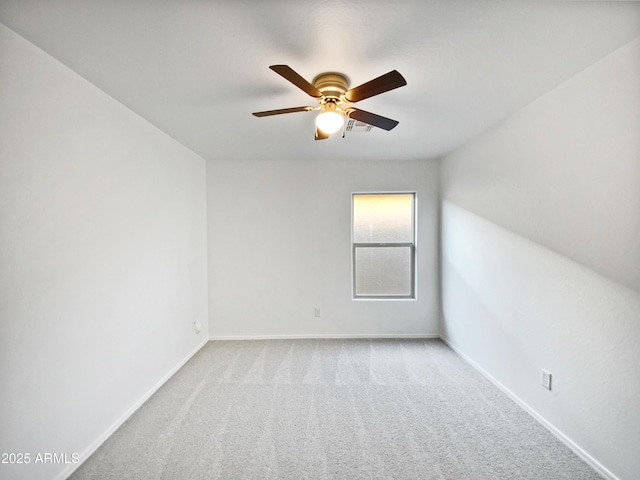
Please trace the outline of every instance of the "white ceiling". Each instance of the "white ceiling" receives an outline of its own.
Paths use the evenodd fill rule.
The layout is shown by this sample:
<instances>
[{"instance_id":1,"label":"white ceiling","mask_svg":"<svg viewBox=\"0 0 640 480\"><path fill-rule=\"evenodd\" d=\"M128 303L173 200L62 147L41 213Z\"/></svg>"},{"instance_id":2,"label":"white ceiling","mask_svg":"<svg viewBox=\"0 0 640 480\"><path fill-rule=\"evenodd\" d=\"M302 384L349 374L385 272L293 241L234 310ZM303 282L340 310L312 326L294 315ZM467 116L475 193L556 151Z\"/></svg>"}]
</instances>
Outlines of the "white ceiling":
<instances>
[{"instance_id":1,"label":"white ceiling","mask_svg":"<svg viewBox=\"0 0 640 480\"><path fill-rule=\"evenodd\" d=\"M421 0L391 2L387 0L316 1L300 0L249 1L191 0L0 0L0 21L189 148L207 159L277 158L318 159L326 158L413 159L435 158L449 152L640 34L640 2ZM325 71L343 71L355 86L396 68L404 75L409 85L357 103L358 108L398 120L400 125L389 132L374 128L370 133L354 133L314 142L314 114L305 112L264 118L253 117L250 112L315 104L314 100L267 68L273 64L287 64L308 80Z\"/></svg>"}]
</instances>

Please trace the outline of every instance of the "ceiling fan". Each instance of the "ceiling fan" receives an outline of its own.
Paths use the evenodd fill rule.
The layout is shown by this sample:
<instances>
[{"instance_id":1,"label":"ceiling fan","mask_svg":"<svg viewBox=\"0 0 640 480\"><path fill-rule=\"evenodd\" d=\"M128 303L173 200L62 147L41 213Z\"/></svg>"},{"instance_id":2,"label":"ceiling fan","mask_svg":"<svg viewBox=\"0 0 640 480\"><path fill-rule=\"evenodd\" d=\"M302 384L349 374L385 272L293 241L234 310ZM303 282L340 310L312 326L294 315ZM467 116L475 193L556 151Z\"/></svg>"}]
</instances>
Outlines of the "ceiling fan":
<instances>
[{"instance_id":1,"label":"ceiling fan","mask_svg":"<svg viewBox=\"0 0 640 480\"><path fill-rule=\"evenodd\" d=\"M315 141L325 139L343 127L345 116L388 131L394 128L399 122L379 115L355 108L351 104L371 97L389 91L407 84L405 79L398 71L394 70L356 87L349 89L349 80L342 74L334 72L323 73L315 77L311 84L287 65L273 65L268 67L318 101L319 107L305 106L258 112L252 114L257 117L262 117L282 114L320 110L321 112L316 119Z\"/></svg>"}]
</instances>

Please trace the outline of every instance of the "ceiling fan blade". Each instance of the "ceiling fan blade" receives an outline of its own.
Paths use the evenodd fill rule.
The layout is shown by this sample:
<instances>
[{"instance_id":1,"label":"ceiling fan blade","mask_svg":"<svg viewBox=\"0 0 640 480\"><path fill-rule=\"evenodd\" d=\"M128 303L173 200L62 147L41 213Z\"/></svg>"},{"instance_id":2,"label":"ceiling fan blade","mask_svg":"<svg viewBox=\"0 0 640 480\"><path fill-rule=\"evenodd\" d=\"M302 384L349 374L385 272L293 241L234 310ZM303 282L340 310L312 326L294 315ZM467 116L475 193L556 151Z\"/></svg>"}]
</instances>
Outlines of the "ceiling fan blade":
<instances>
[{"instance_id":1,"label":"ceiling fan blade","mask_svg":"<svg viewBox=\"0 0 640 480\"><path fill-rule=\"evenodd\" d=\"M287 80L292 83L312 97L316 98L320 98L324 95L319 90L287 65L273 65L268 67L277 73Z\"/></svg>"},{"instance_id":2,"label":"ceiling fan blade","mask_svg":"<svg viewBox=\"0 0 640 480\"><path fill-rule=\"evenodd\" d=\"M373 96L398 88L407 84L407 83L403 76L398 71L394 70L361 85L348 90L344 95L345 99L349 102L354 103Z\"/></svg>"},{"instance_id":3,"label":"ceiling fan blade","mask_svg":"<svg viewBox=\"0 0 640 480\"><path fill-rule=\"evenodd\" d=\"M393 129L399 122L388 118L355 108L351 108L346 111L348 117L388 131Z\"/></svg>"},{"instance_id":4,"label":"ceiling fan blade","mask_svg":"<svg viewBox=\"0 0 640 480\"><path fill-rule=\"evenodd\" d=\"M329 138L329 135L325 133L318 128L316 126L315 136L315 140L321 140Z\"/></svg>"},{"instance_id":5,"label":"ceiling fan blade","mask_svg":"<svg viewBox=\"0 0 640 480\"><path fill-rule=\"evenodd\" d=\"M305 107L296 107L283 109L264 111L251 113L257 117L262 117L283 114L300 112L311 111L315 109L314 107L303 106Z\"/></svg>"}]
</instances>

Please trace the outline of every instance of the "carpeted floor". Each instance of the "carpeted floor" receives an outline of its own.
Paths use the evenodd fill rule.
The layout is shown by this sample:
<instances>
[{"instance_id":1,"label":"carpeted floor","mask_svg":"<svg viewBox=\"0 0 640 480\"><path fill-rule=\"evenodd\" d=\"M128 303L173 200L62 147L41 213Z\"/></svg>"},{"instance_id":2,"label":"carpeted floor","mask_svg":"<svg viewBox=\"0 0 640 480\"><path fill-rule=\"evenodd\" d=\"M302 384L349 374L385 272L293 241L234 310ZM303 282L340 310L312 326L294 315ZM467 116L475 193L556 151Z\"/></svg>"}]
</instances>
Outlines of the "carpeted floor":
<instances>
[{"instance_id":1,"label":"carpeted floor","mask_svg":"<svg viewBox=\"0 0 640 480\"><path fill-rule=\"evenodd\" d=\"M439 340L282 340L209 342L76 471L71 479L165 479L169 480L212 479L422 479L478 480L555 479L588 480L601 478L548 431Z\"/></svg>"}]
</instances>

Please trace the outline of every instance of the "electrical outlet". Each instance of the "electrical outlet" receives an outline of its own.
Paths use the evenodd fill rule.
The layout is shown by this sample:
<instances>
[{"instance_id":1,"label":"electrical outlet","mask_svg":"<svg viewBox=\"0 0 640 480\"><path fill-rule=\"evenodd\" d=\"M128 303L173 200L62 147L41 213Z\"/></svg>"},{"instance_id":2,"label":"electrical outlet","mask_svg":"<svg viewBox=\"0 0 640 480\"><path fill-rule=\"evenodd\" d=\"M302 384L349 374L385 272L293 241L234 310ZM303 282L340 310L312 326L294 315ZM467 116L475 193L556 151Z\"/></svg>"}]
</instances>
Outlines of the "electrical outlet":
<instances>
[{"instance_id":1,"label":"electrical outlet","mask_svg":"<svg viewBox=\"0 0 640 480\"><path fill-rule=\"evenodd\" d=\"M320 310L319 308L315 308L314 311L314 315L315 317L319 317L321 316L320 314Z\"/></svg>"},{"instance_id":2,"label":"electrical outlet","mask_svg":"<svg viewBox=\"0 0 640 480\"><path fill-rule=\"evenodd\" d=\"M547 389L550 390L552 389L552 374L546 370L542 369L541 382L542 386Z\"/></svg>"}]
</instances>

